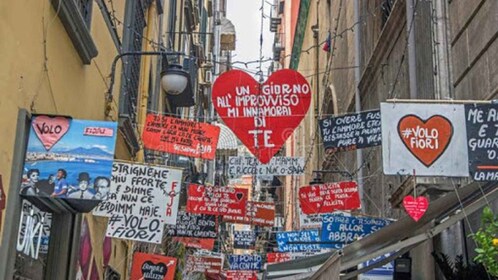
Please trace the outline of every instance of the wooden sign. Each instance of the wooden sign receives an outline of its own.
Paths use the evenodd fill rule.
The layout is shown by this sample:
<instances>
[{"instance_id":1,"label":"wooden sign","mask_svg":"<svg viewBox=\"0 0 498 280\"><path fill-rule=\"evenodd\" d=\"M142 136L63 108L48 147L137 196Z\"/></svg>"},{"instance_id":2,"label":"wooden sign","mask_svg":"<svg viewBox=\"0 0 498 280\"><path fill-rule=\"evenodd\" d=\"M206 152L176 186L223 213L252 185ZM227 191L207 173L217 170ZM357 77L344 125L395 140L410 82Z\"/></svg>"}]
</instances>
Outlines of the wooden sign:
<instances>
[{"instance_id":1,"label":"wooden sign","mask_svg":"<svg viewBox=\"0 0 498 280\"><path fill-rule=\"evenodd\" d=\"M225 187L211 186L206 186L194 184L190 184L188 188L188 195L186 208L187 212L199 214L219 215L246 216L246 205L248 197L248 190L246 189Z\"/></svg>"},{"instance_id":2,"label":"wooden sign","mask_svg":"<svg viewBox=\"0 0 498 280\"><path fill-rule=\"evenodd\" d=\"M299 200L302 211L306 214L331 213L337 210L351 210L360 208L360 201L357 183L353 181L346 181L348 182L330 183L320 184L308 186L304 186L299 189Z\"/></svg>"},{"instance_id":3,"label":"wooden sign","mask_svg":"<svg viewBox=\"0 0 498 280\"><path fill-rule=\"evenodd\" d=\"M374 110L372 111L368 111L327 118L320 120L320 125L322 136L323 144L327 152L344 151L353 150L381 145L381 121L380 110Z\"/></svg>"},{"instance_id":4,"label":"wooden sign","mask_svg":"<svg viewBox=\"0 0 498 280\"><path fill-rule=\"evenodd\" d=\"M232 178L236 178L242 175L266 176L270 175L275 176L300 175L304 174L304 158L300 157L273 157L268 164L260 164L256 158L252 157L230 157L228 163L229 164L228 171L228 175Z\"/></svg>"},{"instance_id":5,"label":"wooden sign","mask_svg":"<svg viewBox=\"0 0 498 280\"><path fill-rule=\"evenodd\" d=\"M172 236L184 237L207 238L217 238L218 235L217 230L216 216L212 215L196 214L187 213L189 212L180 211L178 217L177 221L175 225L171 225L166 227L167 235Z\"/></svg>"},{"instance_id":6,"label":"wooden sign","mask_svg":"<svg viewBox=\"0 0 498 280\"><path fill-rule=\"evenodd\" d=\"M470 173L474 181L498 181L498 138L496 137L498 130L498 105L494 104L479 105L465 104L467 138L468 162Z\"/></svg>"},{"instance_id":7,"label":"wooden sign","mask_svg":"<svg viewBox=\"0 0 498 280\"><path fill-rule=\"evenodd\" d=\"M133 258L133 263L130 278L130 280L173 280L175 276L175 273L177 261L176 258L163 256L161 255L150 254L139 252L135 252Z\"/></svg>"},{"instance_id":8,"label":"wooden sign","mask_svg":"<svg viewBox=\"0 0 498 280\"><path fill-rule=\"evenodd\" d=\"M223 221L233 223L254 225L266 227L270 227L274 225L275 215L275 204L267 202L259 202L247 201L246 208L247 214L243 216L227 215L223 215Z\"/></svg>"},{"instance_id":9,"label":"wooden sign","mask_svg":"<svg viewBox=\"0 0 498 280\"><path fill-rule=\"evenodd\" d=\"M230 70L220 75L213 84L212 101L216 110L225 123L251 152L258 158L260 162L266 164L280 149L283 144L292 133L307 113L311 100L311 88L305 78L296 71L289 69L283 69L273 73L264 84L259 84L251 75L239 70Z\"/></svg>"},{"instance_id":10,"label":"wooden sign","mask_svg":"<svg viewBox=\"0 0 498 280\"><path fill-rule=\"evenodd\" d=\"M191 157L207 159L214 159L220 131L219 127L205 123L197 122L171 117L153 114L147 114L146 122L142 137L145 148L168 153L183 155Z\"/></svg>"},{"instance_id":11,"label":"wooden sign","mask_svg":"<svg viewBox=\"0 0 498 280\"><path fill-rule=\"evenodd\" d=\"M418 176L468 176L467 149L462 147L466 147L466 133L464 111L464 105L442 104L407 104L381 103L382 133L382 145L384 173L389 175L410 174L415 170Z\"/></svg>"},{"instance_id":12,"label":"wooden sign","mask_svg":"<svg viewBox=\"0 0 498 280\"><path fill-rule=\"evenodd\" d=\"M416 221L418 221L425 213L428 208L429 203L426 197L422 196L417 197L415 198L412 196L406 196L403 200L403 205L406 211L409 215L411 217Z\"/></svg>"}]
</instances>

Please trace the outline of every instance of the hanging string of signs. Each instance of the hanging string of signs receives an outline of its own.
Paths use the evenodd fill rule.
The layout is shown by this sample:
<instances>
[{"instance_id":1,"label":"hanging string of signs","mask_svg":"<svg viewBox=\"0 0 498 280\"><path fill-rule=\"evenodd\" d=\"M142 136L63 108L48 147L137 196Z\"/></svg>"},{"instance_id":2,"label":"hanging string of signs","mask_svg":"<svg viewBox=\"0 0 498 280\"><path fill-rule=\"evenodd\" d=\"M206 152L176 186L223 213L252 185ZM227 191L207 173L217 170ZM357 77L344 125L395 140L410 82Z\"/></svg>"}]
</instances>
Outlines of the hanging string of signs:
<instances>
[{"instance_id":1,"label":"hanging string of signs","mask_svg":"<svg viewBox=\"0 0 498 280\"><path fill-rule=\"evenodd\" d=\"M230 156L228 162L228 176L231 178L236 178L242 175L265 176L276 176L299 175L304 174L304 158L300 157L273 157L269 163L262 165L258 164L257 159L258 158L252 157Z\"/></svg>"}]
</instances>

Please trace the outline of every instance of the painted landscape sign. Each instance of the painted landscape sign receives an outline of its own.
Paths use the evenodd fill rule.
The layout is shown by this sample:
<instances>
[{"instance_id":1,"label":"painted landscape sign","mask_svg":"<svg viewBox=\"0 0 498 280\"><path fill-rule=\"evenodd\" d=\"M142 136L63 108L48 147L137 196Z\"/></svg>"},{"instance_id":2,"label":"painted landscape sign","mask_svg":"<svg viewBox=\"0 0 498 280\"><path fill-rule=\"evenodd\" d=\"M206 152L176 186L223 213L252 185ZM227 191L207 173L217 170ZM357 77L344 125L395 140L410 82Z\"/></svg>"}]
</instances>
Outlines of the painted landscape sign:
<instances>
[{"instance_id":1,"label":"painted landscape sign","mask_svg":"<svg viewBox=\"0 0 498 280\"><path fill-rule=\"evenodd\" d=\"M242 216L238 215L223 215L223 221L233 223L254 225L266 227L270 227L274 225L275 215L275 204L268 202L263 202L247 201L246 208L246 215Z\"/></svg>"},{"instance_id":2,"label":"painted landscape sign","mask_svg":"<svg viewBox=\"0 0 498 280\"><path fill-rule=\"evenodd\" d=\"M178 212L179 195L182 175L182 170L158 166L121 162L116 161L113 165L113 173L111 191L107 200L102 202L94 212L94 215L110 216L106 236L146 242L161 243L164 228L164 224L176 224Z\"/></svg>"},{"instance_id":3,"label":"painted landscape sign","mask_svg":"<svg viewBox=\"0 0 498 280\"><path fill-rule=\"evenodd\" d=\"M180 211L175 225L170 225L166 227L167 235L171 236L184 237L207 238L217 238L217 231L216 216L212 215L198 214L192 214L184 211Z\"/></svg>"},{"instance_id":4,"label":"painted landscape sign","mask_svg":"<svg viewBox=\"0 0 498 280\"><path fill-rule=\"evenodd\" d=\"M320 245L321 241L319 231L317 230L303 230L301 231L295 231L277 232L276 235L277 243L279 252L301 252L320 251L321 249Z\"/></svg>"},{"instance_id":5,"label":"painted landscape sign","mask_svg":"<svg viewBox=\"0 0 498 280\"><path fill-rule=\"evenodd\" d=\"M299 73L290 69L283 69L273 73L264 84L259 84L251 75L239 70L232 70L225 72L218 77L213 85L212 94L212 102L217 112L224 122L260 162L264 164L268 163L299 124L306 114L310 105L312 92L307 80Z\"/></svg>"},{"instance_id":6,"label":"painted landscape sign","mask_svg":"<svg viewBox=\"0 0 498 280\"><path fill-rule=\"evenodd\" d=\"M238 156L236 157L229 157L228 175L232 178L236 178L242 175L265 176L271 175L273 176L302 175L304 172L304 158L300 157L273 157L268 164L260 164L257 158L253 157L244 157Z\"/></svg>"},{"instance_id":7,"label":"painted landscape sign","mask_svg":"<svg viewBox=\"0 0 498 280\"><path fill-rule=\"evenodd\" d=\"M158 151L198 158L209 159L214 159L220 131L218 126L171 117L153 114L147 114L145 126L142 137L145 148Z\"/></svg>"},{"instance_id":8,"label":"painted landscape sign","mask_svg":"<svg viewBox=\"0 0 498 280\"><path fill-rule=\"evenodd\" d=\"M300 207L304 214L331 213L337 210L351 210L360 208L360 202L357 183L353 181L347 181L345 182L318 184L309 186L304 186L299 189L299 197Z\"/></svg>"},{"instance_id":9,"label":"painted landscape sign","mask_svg":"<svg viewBox=\"0 0 498 280\"><path fill-rule=\"evenodd\" d=\"M467 138L468 162L470 174L474 181L498 181L498 105L494 104L482 104L478 105L470 104L466 104L465 107L466 120Z\"/></svg>"},{"instance_id":10,"label":"painted landscape sign","mask_svg":"<svg viewBox=\"0 0 498 280\"><path fill-rule=\"evenodd\" d=\"M416 171L416 175L427 176L467 177L469 173L466 133L464 106L451 104L409 104L381 103L383 169L386 175L409 175Z\"/></svg>"},{"instance_id":11,"label":"painted landscape sign","mask_svg":"<svg viewBox=\"0 0 498 280\"><path fill-rule=\"evenodd\" d=\"M380 110L374 110L372 111L368 111L338 116L334 116L323 119L319 122L324 147L327 152L344 151L371 147L381 145L381 121Z\"/></svg>"},{"instance_id":12,"label":"painted landscape sign","mask_svg":"<svg viewBox=\"0 0 498 280\"><path fill-rule=\"evenodd\" d=\"M229 267L230 270L254 270L258 271L261 270L262 266L262 259L261 255L255 255L257 254L252 255L247 254L243 255L228 255L228 259Z\"/></svg>"},{"instance_id":13,"label":"painted landscape sign","mask_svg":"<svg viewBox=\"0 0 498 280\"><path fill-rule=\"evenodd\" d=\"M191 213L215 215L229 215L242 217L246 215L246 205L248 197L248 189L225 187L211 186L207 186L194 184L190 184L188 188L188 194L186 210Z\"/></svg>"},{"instance_id":14,"label":"painted landscape sign","mask_svg":"<svg viewBox=\"0 0 498 280\"><path fill-rule=\"evenodd\" d=\"M63 199L77 210L83 212L89 212L96 204L88 202L88 207L85 207L84 201L102 200L108 192L117 133L117 122L111 122L83 120L79 120L61 116L36 115L32 118L24 166L24 171L19 193L36 204L38 201L29 197L50 197ZM74 201L83 199L83 203ZM41 208L45 205L36 205Z\"/></svg>"}]
</instances>

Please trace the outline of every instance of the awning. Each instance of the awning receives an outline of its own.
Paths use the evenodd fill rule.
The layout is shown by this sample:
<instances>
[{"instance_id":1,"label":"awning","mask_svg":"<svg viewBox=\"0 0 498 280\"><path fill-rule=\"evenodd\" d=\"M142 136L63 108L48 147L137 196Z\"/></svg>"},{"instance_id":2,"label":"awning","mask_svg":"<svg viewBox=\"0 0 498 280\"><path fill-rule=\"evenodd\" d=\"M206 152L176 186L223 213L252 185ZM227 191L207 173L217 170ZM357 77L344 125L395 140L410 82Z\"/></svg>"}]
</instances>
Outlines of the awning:
<instances>
[{"instance_id":1,"label":"awning","mask_svg":"<svg viewBox=\"0 0 498 280\"><path fill-rule=\"evenodd\" d=\"M239 144L237 138L229 128L225 125L221 123L214 123L212 124L220 127L220 133L218 142L217 146L217 150L237 150Z\"/></svg>"},{"instance_id":2,"label":"awning","mask_svg":"<svg viewBox=\"0 0 498 280\"><path fill-rule=\"evenodd\" d=\"M485 206L487 201L498 199L498 182L483 184L472 183L431 202L428 209L422 218L417 222L406 216L370 235L343 248L339 258L335 257L336 253L329 253L329 258L325 263L320 263L320 259L312 257L293 261L293 265L297 267L301 263L307 263L309 268L320 268L313 274L308 273L304 279L320 280L334 278L328 278L329 273L340 264L340 271L345 271L355 267L359 264L387 253L397 252L382 261L356 271L341 275L341 279L350 279L364 272L383 265L391 261L400 255L410 250L425 241L432 238L460 220ZM268 279L275 278L275 270L277 264L268 265ZM285 269L286 263L279 264L281 269ZM279 274L284 273L280 270Z\"/></svg>"}]
</instances>

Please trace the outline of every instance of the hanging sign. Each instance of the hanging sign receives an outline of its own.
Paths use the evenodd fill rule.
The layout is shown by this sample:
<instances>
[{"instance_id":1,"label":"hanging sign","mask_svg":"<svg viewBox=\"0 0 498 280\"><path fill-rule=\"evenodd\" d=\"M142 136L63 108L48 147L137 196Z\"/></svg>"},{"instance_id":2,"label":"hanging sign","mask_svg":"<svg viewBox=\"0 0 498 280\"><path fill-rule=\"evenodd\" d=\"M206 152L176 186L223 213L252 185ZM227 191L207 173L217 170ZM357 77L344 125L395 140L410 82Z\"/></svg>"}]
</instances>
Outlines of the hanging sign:
<instances>
[{"instance_id":1,"label":"hanging sign","mask_svg":"<svg viewBox=\"0 0 498 280\"><path fill-rule=\"evenodd\" d=\"M237 249L249 249L254 248L256 240L256 236L254 231L234 231L234 248Z\"/></svg>"},{"instance_id":2,"label":"hanging sign","mask_svg":"<svg viewBox=\"0 0 498 280\"><path fill-rule=\"evenodd\" d=\"M113 167L113 181L108 199L100 204L94 214L99 215L110 216L106 236L146 242L161 243L164 225L176 223L178 213L179 194L181 185L182 171L178 169L174 169L158 166L120 162L114 162Z\"/></svg>"},{"instance_id":3,"label":"hanging sign","mask_svg":"<svg viewBox=\"0 0 498 280\"><path fill-rule=\"evenodd\" d=\"M321 129L323 144L327 152L344 151L359 149L381 145L381 121L380 110L376 110L344 115L335 117L331 117L320 120L319 124Z\"/></svg>"},{"instance_id":4,"label":"hanging sign","mask_svg":"<svg viewBox=\"0 0 498 280\"><path fill-rule=\"evenodd\" d=\"M409 195L409 196L404 197L403 201L403 205L406 211L409 215L411 217L416 221L418 221L425 213L428 208L429 203L426 197L422 196L421 196L414 198L414 197Z\"/></svg>"},{"instance_id":5,"label":"hanging sign","mask_svg":"<svg viewBox=\"0 0 498 280\"><path fill-rule=\"evenodd\" d=\"M411 174L414 169L419 176L455 176L468 177L468 155L466 147L466 133L464 111L464 105L442 104L407 104L381 103L383 168L385 174L390 175Z\"/></svg>"},{"instance_id":6,"label":"hanging sign","mask_svg":"<svg viewBox=\"0 0 498 280\"><path fill-rule=\"evenodd\" d=\"M32 119L24 167L25 172L20 187L20 194L37 205L40 197L54 197L63 199L78 212L89 212L102 198L102 193L108 192L110 178L117 132L117 122L78 120L60 116L55 117L42 115L36 115ZM42 202L40 208L47 206ZM47 199L49 205L54 203ZM31 197L38 197L32 200ZM77 203L74 199L79 199Z\"/></svg>"},{"instance_id":7,"label":"hanging sign","mask_svg":"<svg viewBox=\"0 0 498 280\"><path fill-rule=\"evenodd\" d=\"M159 255L143 253L139 252L135 252L133 258L133 263L131 273L130 280L173 280L175 276L175 273L177 261L176 258Z\"/></svg>"},{"instance_id":8,"label":"hanging sign","mask_svg":"<svg viewBox=\"0 0 498 280\"><path fill-rule=\"evenodd\" d=\"M299 189L299 200L302 211L306 214L331 213L336 210L351 210L360 208L360 202L357 183L353 181L346 181L348 182L331 183L319 184L308 186L304 186Z\"/></svg>"},{"instance_id":9,"label":"hanging sign","mask_svg":"<svg viewBox=\"0 0 498 280\"><path fill-rule=\"evenodd\" d=\"M228 255L229 269L232 270L261 270L262 264L262 259L261 255L251 255L247 254L245 255Z\"/></svg>"},{"instance_id":10,"label":"hanging sign","mask_svg":"<svg viewBox=\"0 0 498 280\"><path fill-rule=\"evenodd\" d=\"M322 248L327 248L342 249L344 246L368 235L391 223L391 221L383 219L364 217L358 217L338 215L323 215L323 224L321 234L321 240L323 241Z\"/></svg>"},{"instance_id":11,"label":"hanging sign","mask_svg":"<svg viewBox=\"0 0 498 280\"><path fill-rule=\"evenodd\" d=\"M258 158L261 163L266 164L280 149L283 144L292 133L307 113L311 100L311 88L305 78L299 73L290 69L283 69L273 73L264 84L259 84L251 75L239 70L229 70L218 77L213 85L212 96L212 101L216 110L225 123L254 155Z\"/></svg>"},{"instance_id":12,"label":"hanging sign","mask_svg":"<svg viewBox=\"0 0 498 280\"><path fill-rule=\"evenodd\" d=\"M200 256L188 255L186 263L184 270L187 272L192 272L213 273L220 273L222 269L223 265L223 258L210 256Z\"/></svg>"},{"instance_id":13,"label":"hanging sign","mask_svg":"<svg viewBox=\"0 0 498 280\"><path fill-rule=\"evenodd\" d=\"M302 175L304 172L304 158L300 157L273 157L269 163L262 165L255 157L240 157L229 157L229 162L228 173L229 177L234 178L240 177L242 175L265 176L271 175L273 176Z\"/></svg>"},{"instance_id":14,"label":"hanging sign","mask_svg":"<svg viewBox=\"0 0 498 280\"><path fill-rule=\"evenodd\" d=\"M276 235L277 243L279 252L292 252L315 251L321 251L320 245L321 241L319 231L317 230L304 230L302 231L295 231L277 232Z\"/></svg>"},{"instance_id":15,"label":"hanging sign","mask_svg":"<svg viewBox=\"0 0 498 280\"><path fill-rule=\"evenodd\" d=\"M152 150L198 158L209 159L214 159L220 131L218 126L171 117L153 114L147 114L146 122L142 137L145 148Z\"/></svg>"},{"instance_id":16,"label":"hanging sign","mask_svg":"<svg viewBox=\"0 0 498 280\"><path fill-rule=\"evenodd\" d=\"M226 272L225 270L226 278L228 280L257 280L257 272L248 270L227 270Z\"/></svg>"},{"instance_id":17,"label":"hanging sign","mask_svg":"<svg viewBox=\"0 0 498 280\"><path fill-rule=\"evenodd\" d=\"M191 213L215 215L229 215L242 217L246 215L246 205L248 197L248 189L226 187L210 186L206 186L194 184L190 184L188 188L188 194L186 210Z\"/></svg>"},{"instance_id":18,"label":"hanging sign","mask_svg":"<svg viewBox=\"0 0 498 280\"><path fill-rule=\"evenodd\" d=\"M394 272L394 260L384 265L374 268L373 269L363 273L358 276L358 280L392 280ZM388 254L381 255L373 259L367 261L363 263L359 264L358 268L368 267L369 266L379 262L391 256L391 253L386 253Z\"/></svg>"},{"instance_id":19,"label":"hanging sign","mask_svg":"<svg viewBox=\"0 0 498 280\"><path fill-rule=\"evenodd\" d=\"M495 136L498 135L498 105L494 104L479 105L467 104L465 106L467 138L467 147L469 159L468 161L469 165L470 173L474 181L498 181L498 138Z\"/></svg>"},{"instance_id":20,"label":"hanging sign","mask_svg":"<svg viewBox=\"0 0 498 280\"><path fill-rule=\"evenodd\" d=\"M196 214L187 213L189 212L180 211L175 225L171 225L166 227L167 235L172 236L184 237L207 238L217 238L217 233L216 216L212 215Z\"/></svg>"},{"instance_id":21,"label":"hanging sign","mask_svg":"<svg viewBox=\"0 0 498 280\"><path fill-rule=\"evenodd\" d=\"M304 214L300 206L299 209L299 221L300 229L320 229L322 225L322 214Z\"/></svg>"},{"instance_id":22,"label":"hanging sign","mask_svg":"<svg viewBox=\"0 0 498 280\"><path fill-rule=\"evenodd\" d=\"M247 201L246 206L246 215L242 216L228 215L223 215L223 221L225 222L243 224L258 225L256 226L270 227L274 225L275 215L275 204L268 202L261 202Z\"/></svg>"},{"instance_id":23,"label":"hanging sign","mask_svg":"<svg viewBox=\"0 0 498 280\"><path fill-rule=\"evenodd\" d=\"M304 252L287 252L283 253L279 252L267 253L266 258L266 263L270 264L273 263L279 263L298 259L308 257L326 252L328 252L323 250L325 249L321 249L320 251Z\"/></svg>"},{"instance_id":24,"label":"hanging sign","mask_svg":"<svg viewBox=\"0 0 498 280\"><path fill-rule=\"evenodd\" d=\"M173 237L173 241L182 243L187 247L191 248L200 249L213 250L214 246L214 243L216 239L212 238L203 238L183 237Z\"/></svg>"}]
</instances>

